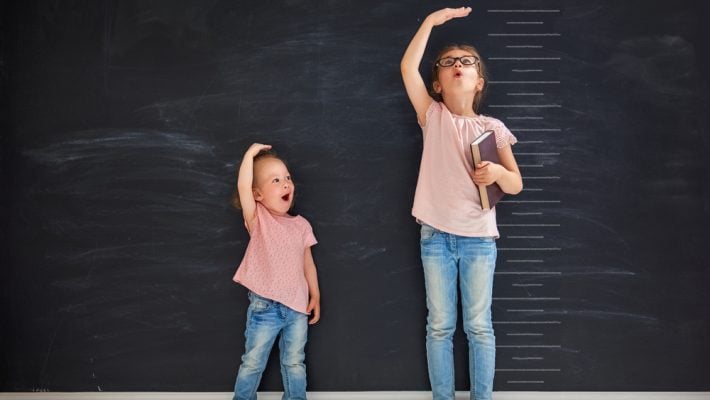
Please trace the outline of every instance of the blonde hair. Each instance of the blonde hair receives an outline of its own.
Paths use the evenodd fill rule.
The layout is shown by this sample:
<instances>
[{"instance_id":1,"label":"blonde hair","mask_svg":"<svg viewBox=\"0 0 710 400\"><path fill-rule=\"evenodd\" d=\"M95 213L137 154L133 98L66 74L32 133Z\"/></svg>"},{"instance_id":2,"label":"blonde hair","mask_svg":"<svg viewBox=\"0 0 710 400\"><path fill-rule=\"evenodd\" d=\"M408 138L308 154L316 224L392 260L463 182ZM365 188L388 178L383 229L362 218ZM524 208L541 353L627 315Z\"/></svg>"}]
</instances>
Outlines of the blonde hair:
<instances>
[{"instance_id":1,"label":"blonde hair","mask_svg":"<svg viewBox=\"0 0 710 400\"><path fill-rule=\"evenodd\" d=\"M462 50L468 52L478 58L478 61L476 65L480 76L484 79L484 85L482 89L476 93L473 103L473 111L477 113L485 93L487 86L488 77L486 68L481 56L475 47L465 44L450 44L452 45L445 46L438 54L432 67L432 85L436 82L438 82L438 67L436 64L436 60L438 60L445 54L453 50ZM431 90L430 93L431 97L437 101L442 102L443 98L441 94Z\"/></svg>"},{"instance_id":2,"label":"blonde hair","mask_svg":"<svg viewBox=\"0 0 710 400\"><path fill-rule=\"evenodd\" d=\"M255 156L253 160L254 164L254 176L256 171L256 166L259 161L270 158L278 160L282 162L286 165L286 162L281 158L272 150L262 150ZM238 188L236 185L232 195L231 204L235 209L241 210L242 206L240 201ZM253 178L252 186L254 187L255 181ZM239 169L237 169L237 177L239 172ZM293 208L293 201L292 206Z\"/></svg>"}]
</instances>

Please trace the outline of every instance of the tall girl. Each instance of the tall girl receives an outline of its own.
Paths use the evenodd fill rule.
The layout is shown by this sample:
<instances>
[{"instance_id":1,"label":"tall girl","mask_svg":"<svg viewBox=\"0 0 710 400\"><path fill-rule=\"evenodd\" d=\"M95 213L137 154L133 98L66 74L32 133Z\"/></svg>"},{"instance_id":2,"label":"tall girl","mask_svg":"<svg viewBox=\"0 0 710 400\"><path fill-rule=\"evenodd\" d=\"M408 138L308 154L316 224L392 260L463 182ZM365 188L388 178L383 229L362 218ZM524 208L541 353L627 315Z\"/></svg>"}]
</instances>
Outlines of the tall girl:
<instances>
[{"instance_id":1,"label":"tall girl","mask_svg":"<svg viewBox=\"0 0 710 400\"><path fill-rule=\"evenodd\" d=\"M454 400L455 391L453 356L453 339L457 317L457 291L460 289L464 330L468 340L471 400L491 400L495 365L495 340L491 317L493 279L497 252L495 240L499 237L495 209L482 210L476 185L498 184L506 194L518 194L522 189L522 179L511 148L517 140L500 120L477 113L486 83L485 67L481 57L474 47L467 45L450 45L441 50L434 63L431 94L418 71L432 28L453 19L467 16L472 8L462 7L457 9L446 8L430 14L423 22L408 46L401 62L401 71L407 94L416 112L423 134L423 149L412 214L421 225L420 247L425 280L428 313L426 343L428 370L434 400ZM469 145L486 130L494 130L501 164L484 161L474 167Z\"/></svg>"}]
</instances>

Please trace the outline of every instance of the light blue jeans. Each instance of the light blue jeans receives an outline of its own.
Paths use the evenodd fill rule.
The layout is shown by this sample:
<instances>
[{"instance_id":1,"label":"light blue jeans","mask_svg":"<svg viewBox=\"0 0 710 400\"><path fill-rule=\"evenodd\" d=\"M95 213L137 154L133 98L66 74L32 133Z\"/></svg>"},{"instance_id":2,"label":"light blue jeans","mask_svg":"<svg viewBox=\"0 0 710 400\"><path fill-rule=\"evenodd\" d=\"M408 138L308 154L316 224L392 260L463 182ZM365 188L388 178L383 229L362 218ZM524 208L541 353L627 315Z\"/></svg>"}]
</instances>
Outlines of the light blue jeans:
<instances>
[{"instance_id":1,"label":"light blue jeans","mask_svg":"<svg viewBox=\"0 0 710 400\"><path fill-rule=\"evenodd\" d=\"M429 376L434 400L453 400L455 395L453 348L453 336L456 328L457 314L457 287L461 288L463 324L469 347L470 395L471 400L491 400L495 367L495 338L492 325L491 312L493 279L497 252L494 238L480 237L464 237L437 230L424 223L421 228L421 255L425 279L428 314L426 344Z\"/></svg>"},{"instance_id":2,"label":"light blue jeans","mask_svg":"<svg viewBox=\"0 0 710 400\"><path fill-rule=\"evenodd\" d=\"M250 305L247 312L246 347L238 373L235 385L234 400L256 400L258 387L270 353L276 338L280 335L279 343L281 370L284 392L282 400L306 400L306 382L305 353L304 349L307 341L308 316L293 310L280 303L257 295L253 292L249 292Z\"/></svg>"}]
</instances>

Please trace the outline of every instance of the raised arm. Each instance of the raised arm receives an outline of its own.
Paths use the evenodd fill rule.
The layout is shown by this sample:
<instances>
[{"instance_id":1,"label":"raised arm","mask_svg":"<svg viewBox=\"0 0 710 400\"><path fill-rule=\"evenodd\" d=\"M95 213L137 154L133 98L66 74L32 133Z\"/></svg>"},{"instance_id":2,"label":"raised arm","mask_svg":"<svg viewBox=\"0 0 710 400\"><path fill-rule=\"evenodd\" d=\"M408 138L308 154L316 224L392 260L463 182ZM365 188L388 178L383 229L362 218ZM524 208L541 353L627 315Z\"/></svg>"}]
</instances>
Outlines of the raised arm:
<instances>
[{"instance_id":1,"label":"raised arm","mask_svg":"<svg viewBox=\"0 0 710 400\"><path fill-rule=\"evenodd\" d=\"M454 18L465 17L470 13L471 7L461 7L459 8L447 8L439 10L427 16L414 36L406 50L400 64L402 76L407 94L417 114L418 121L422 126L426 124L426 111L433 100L429 94L419 70L420 65L433 27L440 25Z\"/></svg>"},{"instance_id":2,"label":"raised arm","mask_svg":"<svg viewBox=\"0 0 710 400\"><path fill-rule=\"evenodd\" d=\"M250 233L254 222L256 207L256 202L253 195L254 163L254 158L260 151L270 149L271 145L253 143L245 153L239 169L237 188L238 188L239 198L246 227Z\"/></svg>"}]
</instances>

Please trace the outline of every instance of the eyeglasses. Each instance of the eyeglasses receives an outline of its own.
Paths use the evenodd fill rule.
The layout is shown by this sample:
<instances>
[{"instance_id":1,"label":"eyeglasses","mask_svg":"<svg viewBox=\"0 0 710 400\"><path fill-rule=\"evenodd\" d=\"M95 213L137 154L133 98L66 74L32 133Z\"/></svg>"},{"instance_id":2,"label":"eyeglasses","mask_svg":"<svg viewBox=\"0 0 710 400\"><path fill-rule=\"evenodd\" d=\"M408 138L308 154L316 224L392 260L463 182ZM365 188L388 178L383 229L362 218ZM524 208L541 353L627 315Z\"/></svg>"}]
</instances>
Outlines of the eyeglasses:
<instances>
[{"instance_id":1,"label":"eyeglasses","mask_svg":"<svg viewBox=\"0 0 710 400\"><path fill-rule=\"evenodd\" d=\"M440 59L436 61L435 65L438 67L450 67L454 65L458 60L464 66L471 66L475 65L479 63L479 58L475 56L471 55L459 57L445 57Z\"/></svg>"}]
</instances>

